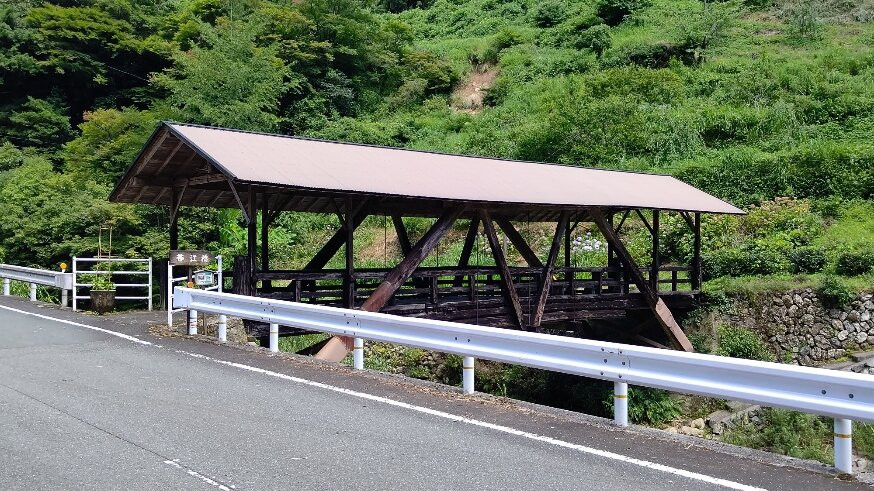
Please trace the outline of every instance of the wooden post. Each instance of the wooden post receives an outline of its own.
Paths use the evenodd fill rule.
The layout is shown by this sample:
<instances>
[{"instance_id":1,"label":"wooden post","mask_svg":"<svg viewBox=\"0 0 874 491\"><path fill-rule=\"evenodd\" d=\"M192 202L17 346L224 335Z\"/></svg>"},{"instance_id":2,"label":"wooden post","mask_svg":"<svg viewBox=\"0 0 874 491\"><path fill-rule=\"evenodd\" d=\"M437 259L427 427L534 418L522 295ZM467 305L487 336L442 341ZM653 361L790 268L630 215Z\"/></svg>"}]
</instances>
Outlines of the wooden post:
<instances>
[{"instance_id":1,"label":"wooden post","mask_svg":"<svg viewBox=\"0 0 874 491\"><path fill-rule=\"evenodd\" d=\"M516 289L500 243L488 212L482 210L481 215L481 219L485 233L487 237L497 266L498 266L502 280L501 286L507 308L509 309L511 318L516 325L521 329L523 325L522 311L518 293Z\"/></svg>"},{"instance_id":2,"label":"wooden post","mask_svg":"<svg viewBox=\"0 0 874 491\"><path fill-rule=\"evenodd\" d=\"M261 216L261 270L265 272L269 272L269 228L271 224L271 220L269 210L269 195L262 193ZM263 291L271 291L272 282L269 280L265 280L261 282Z\"/></svg>"},{"instance_id":3,"label":"wooden post","mask_svg":"<svg viewBox=\"0 0 874 491\"><path fill-rule=\"evenodd\" d=\"M410 241L406 228L401 215L397 214L392 214L392 220L401 250L403 256L407 255L412 247Z\"/></svg>"},{"instance_id":4,"label":"wooden post","mask_svg":"<svg viewBox=\"0 0 874 491\"><path fill-rule=\"evenodd\" d=\"M509 220L502 218L496 218L495 221L504 232L507 237L524 259L529 266L534 267L542 268L543 264L527 243L520 233L516 229Z\"/></svg>"},{"instance_id":5,"label":"wooden post","mask_svg":"<svg viewBox=\"0 0 874 491\"><path fill-rule=\"evenodd\" d=\"M169 238L169 250L178 250L179 247L178 242L179 227L178 226L178 217L174 217L170 223Z\"/></svg>"},{"instance_id":6,"label":"wooden post","mask_svg":"<svg viewBox=\"0 0 874 491\"><path fill-rule=\"evenodd\" d=\"M564 264L566 268L571 268L571 231L570 227L565 228L564 241ZM567 294L571 294L573 291L573 278L574 274L571 270L565 273L565 280L567 283Z\"/></svg>"},{"instance_id":7,"label":"wooden post","mask_svg":"<svg viewBox=\"0 0 874 491\"><path fill-rule=\"evenodd\" d=\"M459 259L459 269L467 267L470 263L470 259L477 237L479 226L479 218L475 218L470 221L468 230ZM458 276L455 280L455 286L461 286L463 282L463 276Z\"/></svg>"},{"instance_id":8,"label":"wooden post","mask_svg":"<svg viewBox=\"0 0 874 491\"><path fill-rule=\"evenodd\" d=\"M256 215L257 211L256 202L257 198L254 186L249 185L248 190L248 214L249 220L247 226L247 249L250 265L249 270L253 272L257 271L257 220Z\"/></svg>"},{"instance_id":9,"label":"wooden post","mask_svg":"<svg viewBox=\"0 0 874 491\"><path fill-rule=\"evenodd\" d=\"M694 235L693 256L692 273L691 284L692 290L700 290L702 282L701 251L701 212L696 212L694 216Z\"/></svg>"},{"instance_id":10,"label":"wooden post","mask_svg":"<svg viewBox=\"0 0 874 491\"><path fill-rule=\"evenodd\" d=\"M660 215L659 210L654 209L652 212L652 262L651 267L650 280L654 290L657 292L659 291L659 270L660 266L659 241L659 221Z\"/></svg>"},{"instance_id":11,"label":"wooden post","mask_svg":"<svg viewBox=\"0 0 874 491\"><path fill-rule=\"evenodd\" d=\"M567 212L562 212L557 223L555 233L548 256L546 265L544 267L539 286L539 296L534 315L530 325L535 328L539 328L541 323L545 307L550 291L552 280L554 266L568 222L568 216Z\"/></svg>"},{"instance_id":12,"label":"wooden post","mask_svg":"<svg viewBox=\"0 0 874 491\"><path fill-rule=\"evenodd\" d=\"M361 309L366 311L377 312L382 309L398 289L412 274L415 270L433 249L450 228L457 218L464 210L463 206L458 206L444 212L437 221L411 249L408 255L391 271L386 275L381 283L362 305ZM315 356L319 359L338 362L343 359L352 347L352 337L334 337L329 340Z\"/></svg>"},{"instance_id":13,"label":"wooden post","mask_svg":"<svg viewBox=\"0 0 874 491\"><path fill-rule=\"evenodd\" d=\"M653 288L650 283L646 281L636 263L618 237L616 233L610 226L603 212L597 208L591 208L590 213L593 220L599 228L607 241L613 244L617 256L623 264L628 278L634 282L649 305L662 329L675 348L689 352L695 351L690 342L675 320L672 314L664 302Z\"/></svg>"},{"instance_id":14,"label":"wooden post","mask_svg":"<svg viewBox=\"0 0 874 491\"><path fill-rule=\"evenodd\" d=\"M354 267L354 228L352 222L353 218L351 214L351 200L346 199L346 208L347 212L345 218L343 227L346 231L345 249L344 304L346 308L354 308L355 304L355 290Z\"/></svg>"}]
</instances>

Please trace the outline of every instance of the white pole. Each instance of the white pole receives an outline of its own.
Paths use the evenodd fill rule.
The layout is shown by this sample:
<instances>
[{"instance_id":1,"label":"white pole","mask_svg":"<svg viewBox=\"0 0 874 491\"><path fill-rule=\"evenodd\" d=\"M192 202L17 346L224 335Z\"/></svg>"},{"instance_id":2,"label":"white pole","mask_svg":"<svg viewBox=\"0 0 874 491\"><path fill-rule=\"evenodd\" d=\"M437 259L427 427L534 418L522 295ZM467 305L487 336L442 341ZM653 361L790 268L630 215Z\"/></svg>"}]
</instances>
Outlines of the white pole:
<instances>
[{"instance_id":1,"label":"white pole","mask_svg":"<svg viewBox=\"0 0 874 491\"><path fill-rule=\"evenodd\" d=\"M834 456L835 466L838 471L847 474L852 474L852 421L847 419L834 418Z\"/></svg>"},{"instance_id":2,"label":"white pole","mask_svg":"<svg viewBox=\"0 0 874 491\"><path fill-rule=\"evenodd\" d=\"M218 326L218 340L223 343L227 342L227 315L219 315Z\"/></svg>"},{"instance_id":3,"label":"white pole","mask_svg":"<svg viewBox=\"0 0 874 491\"><path fill-rule=\"evenodd\" d=\"M30 286L30 300L32 301L36 301L37 299L37 286L35 283L31 283Z\"/></svg>"},{"instance_id":4,"label":"white pole","mask_svg":"<svg viewBox=\"0 0 874 491\"><path fill-rule=\"evenodd\" d=\"M217 266L217 275L218 287L217 292L223 292L223 257L220 255L216 256Z\"/></svg>"},{"instance_id":5,"label":"white pole","mask_svg":"<svg viewBox=\"0 0 874 491\"><path fill-rule=\"evenodd\" d=\"M148 311L152 311L153 307L152 288L152 276L153 272L152 265L152 259L151 256L148 260L148 276L147 280L148 286Z\"/></svg>"},{"instance_id":6,"label":"white pole","mask_svg":"<svg viewBox=\"0 0 874 491\"><path fill-rule=\"evenodd\" d=\"M353 354L353 368L361 371L364 367L364 339L355 337L354 339Z\"/></svg>"},{"instance_id":7,"label":"white pole","mask_svg":"<svg viewBox=\"0 0 874 491\"><path fill-rule=\"evenodd\" d=\"M614 382L614 424L621 427L628 427L628 385L624 382Z\"/></svg>"},{"instance_id":8,"label":"white pole","mask_svg":"<svg viewBox=\"0 0 874 491\"><path fill-rule=\"evenodd\" d=\"M475 390L475 374L474 370L475 366L475 358L471 356L465 356L463 359L462 370L463 368L463 392L466 394L473 394Z\"/></svg>"},{"instance_id":9,"label":"white pole","mask_svg":"<svg viewBox=\"0 0 874 491\"><path fill-rule=\"evenodd\" d=\"M10 294L11 279L7 278L3 278L3 296L9 296Z\"/></svg>"},{"instance_id":10,"label":"white pole","mask_svg":"<svg viewBox=\"0 0 874 491\"><path fill-rule=\"evenodd\" d=\"M269 330L269 350L272 352L279 352L278 342L279 336L278 337L279 327L277 323L271 323Z\"/></svg>"},{"instance_id":11,"label":"white pole","mask_svg":"<svg viewBox=\"0 0 874 491\"><path fill-rule=\"evenodd\" d=\"M67 307L68 301L68 290L66 289L62 289L61 296L61 307Z\"/></svg>"},{"instance_id":12,"label":"white pole","mask_svg":"<svg viewBox=\"0 0 874 491\"><path fill-rule=\"evenodd\" d=\"M77 283L77 259L74 255L72 258L72 277L73 281L72 292L72 309L74 312L77 311L77 294L78 290Z\"/></svg>"},{"instance_id":13,"label":"white pole","mask_svg":"<svg viewBox=\"0 0 874 491\"><path fill-rule=\"evenodd\" d=\"M198 335L198 314L196 310L189 310L188 327L188 335Z\"/></svg>"},{"instance_id":14,"label":"white pole","mask_svg":"<svg viewBox=\"0 0 874 491\"><path fill-rule=\"evenodd\" d=\"M172 315L173 305L173 266L168 260L168 264L167 291L167 323L168 327L172 327L173 321Z\"/></svg>"}]
</instances>

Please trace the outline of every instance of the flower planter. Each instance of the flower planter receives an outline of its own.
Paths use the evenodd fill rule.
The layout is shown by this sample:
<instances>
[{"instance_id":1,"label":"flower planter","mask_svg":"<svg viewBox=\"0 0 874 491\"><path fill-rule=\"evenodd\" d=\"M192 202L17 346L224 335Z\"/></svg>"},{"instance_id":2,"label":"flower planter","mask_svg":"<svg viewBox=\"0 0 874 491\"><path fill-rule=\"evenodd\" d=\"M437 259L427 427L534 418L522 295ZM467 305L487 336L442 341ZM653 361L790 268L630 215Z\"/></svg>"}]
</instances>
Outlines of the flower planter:
<instances>
[{"instance_id":1,"label":"flower planter","mask_svg":"<svg viewBox=\"0 0 874 491\"><path fill-rule=\"evenodd\" d=\"M92 307L97 313L101 315L114 309L115 301L115 290L91 290L90 295Z\"/></svg>"}]
</instances>

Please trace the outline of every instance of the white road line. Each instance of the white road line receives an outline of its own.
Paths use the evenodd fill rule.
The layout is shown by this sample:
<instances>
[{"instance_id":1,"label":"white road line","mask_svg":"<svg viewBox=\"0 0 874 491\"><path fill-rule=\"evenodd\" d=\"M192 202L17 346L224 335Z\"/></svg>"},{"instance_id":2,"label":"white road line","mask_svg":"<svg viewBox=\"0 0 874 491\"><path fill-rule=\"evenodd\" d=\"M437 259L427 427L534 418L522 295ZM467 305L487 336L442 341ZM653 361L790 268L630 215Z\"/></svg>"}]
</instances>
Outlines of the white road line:
<instances>
[{"instance_id":1,"label":"white road line","mask_svg":"<svg viewBox=\"0 0 874 491\"><path fill-rule=\"evenodd\" d=\"M89 325L67 320L56 318L41 314L26 311L6 306L0 305L0 309L2 309L18 313L56 322L88 329L111 335L143 345L153 345L153 343L139 339L139 338L125 334Z\"/></svg>"},{"instance_id":2,"label":"white road line","mask_svg":"<svg viewBox=\"0 0 874 491\"><path fill-rule=\"evenodd\" d=\"M426 414L441 418L485 428L504 433L565 448L583 453L623 462L694 480L742 491L763 491L765 489L732 481L627 456L612 452L572 443L550 437L448 413L387 398L284 374L244 364L222 360L196 353L180 350L173 350L177 353L212 362L296 383L307 385ZM101 332L140 344L161 347L135 337L105 329L3 306L0 306L3 309ZM168 466L174 461L167 461Z\"/></svg>"},{"instance_id":3,"label":"white road line","mask_svg":"<svg viewBox=\"0 0 874 491\"><path fill-rule=\"evenodd\" d=\"M228 486L220 483L200 473L182 465L175 460L164 460L163 463L183 471L187 473L187 474L215 487L222 491L232 491L236 486Z\"/></svg>"}]
</instances>

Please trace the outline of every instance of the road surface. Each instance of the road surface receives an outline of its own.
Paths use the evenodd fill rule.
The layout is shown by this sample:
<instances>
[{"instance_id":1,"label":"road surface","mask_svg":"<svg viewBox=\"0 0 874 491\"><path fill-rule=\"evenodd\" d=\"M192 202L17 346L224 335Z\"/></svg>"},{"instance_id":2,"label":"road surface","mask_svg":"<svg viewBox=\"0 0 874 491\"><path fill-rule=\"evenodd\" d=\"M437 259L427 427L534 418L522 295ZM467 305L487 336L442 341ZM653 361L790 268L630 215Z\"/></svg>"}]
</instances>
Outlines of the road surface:
<instances>
[{"instance_id":1,"label":"road surface","mask_svg":"<svg viewBox=\"0 0 874 491\"><path fill-rule=\"evenodd\" d=\"M864 484L839 480L806 464L644 430L612 428L600 420L490 397L462 395L456 390L373 373L362 373L286 355L274 356L253 348L225 346L191 339L155 337L145 330L146 316L94 318L7 297L0 299L0 486L4 489L432 489L596 489L600 490L731 489L865 489Z\"/></svg>"}]
</instances>

